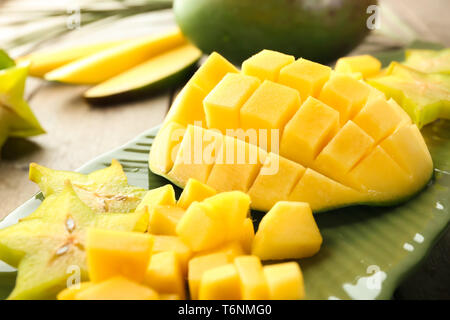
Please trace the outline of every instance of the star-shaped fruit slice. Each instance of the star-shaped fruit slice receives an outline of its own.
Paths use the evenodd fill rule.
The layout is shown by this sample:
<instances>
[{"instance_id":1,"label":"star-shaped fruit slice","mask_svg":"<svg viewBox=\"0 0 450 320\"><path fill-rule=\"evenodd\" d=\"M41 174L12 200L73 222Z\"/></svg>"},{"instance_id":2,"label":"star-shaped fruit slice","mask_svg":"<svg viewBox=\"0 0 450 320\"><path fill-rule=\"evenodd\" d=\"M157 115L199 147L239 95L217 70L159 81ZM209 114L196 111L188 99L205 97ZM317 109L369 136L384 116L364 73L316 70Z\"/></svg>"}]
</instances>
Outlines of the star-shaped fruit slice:
<instances>
[{"instance_id":1,"label":"star-shaped fruit slice","mask_svg":"<svg viewBox=\"0 0 450 320\"><path fill-rule=\"evenodd\" d=\"M90 208L97 212L133 212L148 191L128 184L127 177L120 163L113 159L109 167L95 171L87 175L75 172L54 170L34 163L30 163L29 179L38 184L45 197L61 192L64 186L65 180L70 180L76 193L82 201L86 203Z\"/></svg>"},{"instance_id":2,"label":"star-shaped fruit slice","mask_svg":"<svg viewBox=\"0 0 450 320\"><path fill-rule=\"evenodd\" d=\"M412 68L425 73L441 73L450 75L450 48L440 50L436 50L414 49L406 50L406 58L404 62L405 65Z\"/></svg>"},{"instance_id":3,"label":"star-shaped fruit slice","mask_svg":"<svg viewBox=\"0 0 450 320\"><path fill-rule=\"evenodd\" d=\"M23 98L27 69L26 67L13 67L1 70L0 71L0 148L8 137L27 137L41 134L45 132L34 115L28 104Z\"/></svg>"},{"instance_id":4,"label":"star-shaped fruit slice","mask_svg":"<svg viewBox=\"0 0 450 320\"><path fill-rule=\"evenodd\" d=\"M0 231L0 260L18 269L15 287L8 299L40 299L55 298L56 294L67 286L67 282L73 278L79 276L79 281L87 280L88 276L85 252L84 248L87 229L92 228L142 232L146 230L148 219L148 214L146 210L133 213L113 213L103 214L94 212L80 200L68 181L62 192L44 200L42 212L37 216L26 218L15 224Z\"/></svg>"},{"instance_id":5,"label":"star-shaped fruit slice","mask_svg":"<svg viewBox=\"0 0 450 320\"><path fill-rule=\"evenodd\" d=\"M439 118L443 118L450 119L450 75L440 74L429 74L421 72L396 62L393 62L388 68L384 76L372 78L368 81L371 85L384 92L388 98L394 98L410 116L419 128Z\"/></svg>"}]
</instances>

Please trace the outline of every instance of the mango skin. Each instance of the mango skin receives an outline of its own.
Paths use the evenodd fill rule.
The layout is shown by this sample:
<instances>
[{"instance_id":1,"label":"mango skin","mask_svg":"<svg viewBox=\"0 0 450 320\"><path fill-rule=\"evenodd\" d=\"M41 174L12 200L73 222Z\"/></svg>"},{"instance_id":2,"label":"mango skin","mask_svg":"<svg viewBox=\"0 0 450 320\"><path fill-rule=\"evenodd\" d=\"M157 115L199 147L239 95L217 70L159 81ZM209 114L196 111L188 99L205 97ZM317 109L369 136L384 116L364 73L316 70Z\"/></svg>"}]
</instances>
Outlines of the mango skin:
<instances>
[{"instance_id":1,"label":"mango skin","mask_svg":"<svg viewBox=\"0 0 450 320\"><path fill-rule=\"evenodd\" d=\"M223 55L237 65L250 56L264 49L270 49L324 63L330 62L344 55L361 42L370 30L366 26L366 21L369 16L366 12L368 5L377 4L376 0L309 1L305 0L292 1L288 0L255 0L174 0L174 11L176 20L184 35L205 53L216 51Z\"/></svg>"}]
</instances>

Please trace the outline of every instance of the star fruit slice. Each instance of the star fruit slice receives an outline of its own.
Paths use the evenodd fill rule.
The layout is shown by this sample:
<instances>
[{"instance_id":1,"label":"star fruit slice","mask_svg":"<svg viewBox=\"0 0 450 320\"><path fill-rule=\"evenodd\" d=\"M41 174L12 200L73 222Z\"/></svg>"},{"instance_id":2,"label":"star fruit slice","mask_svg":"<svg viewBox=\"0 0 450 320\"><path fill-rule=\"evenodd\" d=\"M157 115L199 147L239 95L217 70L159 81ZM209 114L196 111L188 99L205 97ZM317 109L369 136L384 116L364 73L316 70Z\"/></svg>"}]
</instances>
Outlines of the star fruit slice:
<instances>
[{"instance_id":1,"label":"star fruit slice","mask_svg":"<svg viewBox=\"0 0 450 320\"><path fill-rule=\"evenodd\" d=\"M440 50L436 50L414 49L406 50L406 58L404 62L404 65L425 73L441 73L450 75L450 48Z\"/></svg>"},{"instance_id":2,"label":"star fruit slice","mask_svg":"<svg viewBox=\"0 0 450 320\"><path fill-rule=\"evenodd\" d=\"M75 191L82 201L86 203L90 208L97 212L133 212L139 204L147 191L137 187L129 185L125 174L121 165L118 161L113 159L110 166L106 168L98 170L86 175L79 173L67 171L54 170L34 163L30 164L29 176L30 180L38 184L45 197L61 192L64 186L65 180L70 180Z\"/></svg>"},{"instance_id":3,"label":"star fruit slice","mask_svg":"<svg viewBox=\"0 0 450 320\"><path fill-rule=\"evenodd\" d=\"M56 294L67 286L68 282L78 276L80 282L88 279L85 249L84 250L87 228L93 228L142 232L146 230L148 219L148 214L146 210L126 214L120 213L99 214L94 212L80 200L74 191L71 184L67 182L62 192L57 195L45 199L42 205L44 212L34 217L22 219L19 223L0 230L0 260L18 269L16 284L8 299L42 299L55 298Z\"/></svg>"},{"instance_id":4,"label":"star fruit slice","mask_svg":"<svg viewBox=\"0 0 450 320\"><path fill-rule=\"evenodd\" d=\"M368 80L369 84L384 92L388 98L394 98L410 116L419 128L439 118L443 118L450 119L450 75L440 74L429 74L421 72L403 65L393 61L386 71L385 76L377 77Z\"/></svg>"}]
</instances>

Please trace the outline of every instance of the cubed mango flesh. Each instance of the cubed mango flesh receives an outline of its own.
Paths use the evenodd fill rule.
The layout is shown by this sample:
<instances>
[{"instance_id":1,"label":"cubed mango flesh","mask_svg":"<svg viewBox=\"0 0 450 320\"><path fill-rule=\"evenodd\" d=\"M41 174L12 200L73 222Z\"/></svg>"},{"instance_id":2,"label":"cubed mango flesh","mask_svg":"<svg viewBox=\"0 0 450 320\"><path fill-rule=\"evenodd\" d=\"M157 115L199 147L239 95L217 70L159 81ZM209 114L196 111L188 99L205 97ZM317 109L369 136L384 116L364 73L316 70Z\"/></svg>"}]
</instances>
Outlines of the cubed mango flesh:
<instances>
[{"instance_id":1,"label":"cubed mango flesh","mask_svg":"<svg viewBox=\"0 0 450 320\"><path fill-rule=\"evenodd\" d=\"M192 252L188 246L177 237L173 236L155 235L154 238L153 254L156 254L162 252L172 251L176 253L181 268L184 275L187 275L188 263L192 255Z\"/></svg>"},{"instance_id":2,"label":"cubed mango flesh","mask_svg":"<svg viewBox=\"0 0 450 320\"><path fill-rule=\"evenodd\" d=\"M146 272L145 281L146 284L161 294L175 294L182 299L185 299L186 294L184 278L177 255L174 251L160 252L162 253L153 254L149 265Z\"/></svg>"},{"instance_id":3,"label":"cubed mango flesh","mask_svg":"<svg viewBox=\"0 0 450 320\"><path fill-rule=\"evenodd\" d=\"M244 221L241 234L239 240L245 253L248 254L251 252L251 249L255 234L255 232L253 222L251 218L246 218Z\"/></svg>"},{"instance_id":4,"label":"cubed mango flesh","mask_svg":"<svg viewBox=\"0 0 450 320\"><path fill-rule=\"evenodd\" d=\"M253 242L252 250L252 254L257 256L262 260L291 259L309 257L318 252L322 243L322 237L315 221L308 203L298 202L280 201L264 216L260 223Z\"/></svg>"},{"instance_id":5,"label":"cubed mango flesh","mask_svg":"<svg viewBox=\"0 0 450 320\"><path fill-rule=\"evenodd\" d=\"M256 77L262 80L266 80L277 81L281 69L287 65L292 63L296 60L293 56L270 50L262 50L262 51L254 55L243 62L242 67L242 71L244 74Z\"/></svg>"},{"instance_id":6,"label":"cubed mango flesh","mask_svg":"<svg viewBox=\"0 0 450 320\"><path fill-rule=\"evenodd\" d=\"M195 179L189 179L178 200L177 205L182 208L187 209L194 201L200 202L207 198L212 196L216 194L216 191L211 187Z\"/></svg>"},{"instance_id":7,"label":"cubed mango flesh","mask_svg":"<svg viewBox=\"0 0 450 320\"><path fill-rule=\"evenodd\" d=\"M97 229L89 229L87 234L86 247L86 254L90 280L94 282L99 282L115 276L123 276L138 282L143 281L146 269L149 262L154 241L153 236L144 233Z\"/></svg>"},{"instance_id":8,"label":"cubed mango flesh","mask_svg":"<svg viewBox=\"0 0 450 320\"><path fill-rule=\"evenodd\" d=\"M246 300L265 300L269 299L269 292L268 288L267 281L264 274L262 265L259 258L255 256L245 256L235 257L234 264L238 273L240 281L241 293L241 299Z\"/></svg>"},{"instance_id":9,"label":"cubed mango flesh","mask_svg":"<svg viewBox=\"0 0 450 320\"><path fill-rule=\"evenodd\" d=\"M89 281L90 282L82 282L76 285L73 285L60 291L57 296L57 300L75 300L76 295L82 291L94 285L94 283Z\"/></svg>"},{"instance_id":10,"label":"cubed mango flesh","mask_svg":"<svg viewBox=\"0 0 450 320\"><path fill-rule=\"evenodd\" d=\"M204 111L203 106L203 101L209 91L204 90L193 82L189 81L187 85L179 92L174 101L166 117L166 118L178 123L184 126L197 122L201 127L206 127L206 120Z\"/></svg>"},{"instance_id":11,"label":"cubed mango flesh","mask_svg":"<svg viewBox=\"0 0 450 320\"><path fill-rule=\"evenodd\" d=\"M263 269L267 282L269 290L269 296L271 300L299 300L304 299L305 295L303 276L299 266L296 262L287 262L273 265L264 266Z\"/></svg>"},{"instance_id":12,"label":"cubed mango flesh","mask_svg":"<svg viewBox=\"0 0 450 320\"><path fill-rule=\"evenodd\" d=\"M213 254L216 253L223 253L226 255L229 262L233 262L234 258L245 254L241 243L237 241L232 241L219 246L215 248L203 251L198 252L193 256L195 257Z\"/></svg>"},{"instance_id":13,"label":"cubed mango flesh","mask_svg":"<svg viewBox=\"0 0 450 320\"><path fill-rule=\"evenodd\" d=\"M204 272L200 281L199 294L199 300L241 300L240 283L239 275L233 263L225 265L210 269Z\"/></svg>"},{"instance_id":14,"label":"cubed mango flesh","mask_svg":"<svg viewBox=\"0 0 450 320\"><path fill-rule=\"evenodd\" d=\"M156 205L149 213L149 221L148 232L152 234L159 235L176 235L176 228L179 221L184 214L185 210L179 207L172 205Z\"/></svg>"},{"instance_id":15,"label":"cubed mango flesh","mask_svg":"<svg viewBox=\"0 0 450 320\"><path fill-rule=\"evenodd\" d=\"M381 66L381 62L373 56L369 55L358 55L360 56L341 57L336 63L335 69L337 72L348 73L361 73L363 78L371 77L376 75L380 72Z\"/></svg>"},{"instance_id":16,"label":"cubed mango flesh","mask_svg":"<svg viewBox=\"0 0 450 320\"><path fill-rule=\"evenodd\" d=\"M138 206L136 210L137 211L144 209L146 206L149 213L156 205L167 205L174 206L176 203L175 192L173 187L170 183L161 187L153 189L147 192L142 200Z\"/></svg>"}]
</instances>

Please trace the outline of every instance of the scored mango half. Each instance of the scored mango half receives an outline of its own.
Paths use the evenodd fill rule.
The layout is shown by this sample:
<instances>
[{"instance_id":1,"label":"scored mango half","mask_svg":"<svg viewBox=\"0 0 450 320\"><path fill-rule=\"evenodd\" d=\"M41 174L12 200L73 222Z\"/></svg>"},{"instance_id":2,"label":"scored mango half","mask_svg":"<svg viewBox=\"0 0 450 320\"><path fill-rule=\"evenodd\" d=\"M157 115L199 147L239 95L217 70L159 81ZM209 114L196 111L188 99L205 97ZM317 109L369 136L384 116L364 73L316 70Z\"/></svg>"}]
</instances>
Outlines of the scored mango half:
<instances>
[{"instance_id":1,"label":"scored mango half","mask_svg":"<svg viewBox=\"0 0 450 320\"><path fill-rule=\"evenodd\" d=\"M303 59L297 59L274 51L264 50L242 63L244 68L240 71L217 53L212 53L177 96L154 142L149 158L149 169L183 188L191 177L219 192L236 190L246 192L251 198L251 208L267 212L276 202L283 200L308 202L314 212L356 204L387 205L400 202L412 196L424 187L432 175L433 165L431 157L420 131L407 114L393 99L387 100L383 93L350 75L332 70L328 67Z\"/></svg>"}]
</instances>

